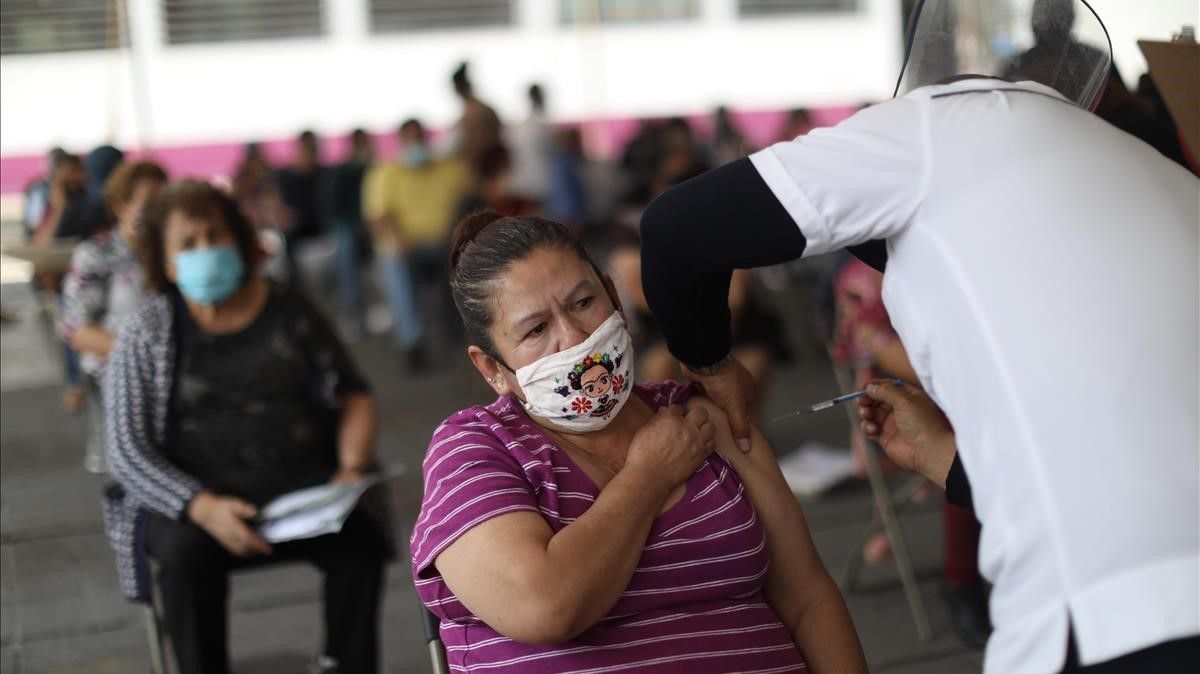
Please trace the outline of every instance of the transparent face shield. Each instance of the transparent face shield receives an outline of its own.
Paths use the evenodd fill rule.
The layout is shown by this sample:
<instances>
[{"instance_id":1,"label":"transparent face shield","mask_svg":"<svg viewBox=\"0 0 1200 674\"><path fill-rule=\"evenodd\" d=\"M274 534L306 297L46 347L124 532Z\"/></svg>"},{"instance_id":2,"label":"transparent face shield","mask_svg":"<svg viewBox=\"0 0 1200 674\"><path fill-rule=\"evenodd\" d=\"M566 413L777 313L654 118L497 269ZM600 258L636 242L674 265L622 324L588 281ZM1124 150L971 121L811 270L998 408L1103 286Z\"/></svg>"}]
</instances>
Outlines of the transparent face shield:
<instances>
[{"instance_id":1,"label":"transparent face shield","mask_svg":"<svg viewBox=\"0 0 1200 674\"><path fill-rule=\"evenodd\" d=\"M1055 89L1069 100L1086 109L1092 109L1098 100L1112 62L1110 41L1105 27L1086 0L920 0L910 20L905 62L896 88L896 95L962 75L984 75L1015 81L1031 80Z\"/></svg>"}]
</instances>

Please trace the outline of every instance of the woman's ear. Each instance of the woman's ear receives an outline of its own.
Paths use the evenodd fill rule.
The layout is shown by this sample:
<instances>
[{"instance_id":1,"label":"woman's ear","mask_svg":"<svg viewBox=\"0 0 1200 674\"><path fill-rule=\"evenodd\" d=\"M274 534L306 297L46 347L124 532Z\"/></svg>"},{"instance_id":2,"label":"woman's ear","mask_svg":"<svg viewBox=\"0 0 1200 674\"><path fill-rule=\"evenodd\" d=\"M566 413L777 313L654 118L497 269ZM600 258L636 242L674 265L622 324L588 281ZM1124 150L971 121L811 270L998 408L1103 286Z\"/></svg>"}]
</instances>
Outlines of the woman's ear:
<instances>
[{"instance_id":1,"label":"woman's ear","mask_svg":"<svg viewBox=\"0 0 1200 674\"><path fill-rule=\"evenodd\" d=\"M468 347L468 355L472 363L488 385L499 395L503 396L512 392L503 367L495 358L489 355L479 347L473 345Z\"/></svg>"}]
</instances>

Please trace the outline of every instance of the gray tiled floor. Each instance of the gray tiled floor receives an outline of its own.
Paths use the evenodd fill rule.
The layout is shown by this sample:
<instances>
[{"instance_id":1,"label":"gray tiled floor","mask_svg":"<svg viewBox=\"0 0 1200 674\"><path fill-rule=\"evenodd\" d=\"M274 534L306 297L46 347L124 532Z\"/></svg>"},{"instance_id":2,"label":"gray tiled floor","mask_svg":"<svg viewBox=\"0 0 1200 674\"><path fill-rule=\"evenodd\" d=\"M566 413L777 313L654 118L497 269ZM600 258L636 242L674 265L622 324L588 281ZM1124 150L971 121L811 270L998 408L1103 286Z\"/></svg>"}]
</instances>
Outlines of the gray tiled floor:
<instances>
[{"instance_id":1,"label":"gray tiled floor","mask_svg":"<svg viewBox=\"0 0 1200 674\"><path fill-rule=\"evenodd\" d=\"M81 470L83 419L62 413L55 351L47 345L24 288L2 286L0 300L25 317L19 324L3 326L0 398L0 670L5 674L40 672L147 672L147 651L142 609L124 603L117 589L110 550L103 535L97 501L103 480ZM942 523L936 497L907 511L903 518L936 635L930 644L919 643L901 590L889 565L866 569L861 590L847 596L873 671L897 674L968 674L979 670L980 654L964 649L951 633L938 595ZM249 674L301 671L320 644L319 576L309 568L293 566L236 575L232 590L231 648L237 671ZM416 379L397 376L392 357L382 345L370 341L355 348L361 367L374 379L382 413L382 451L386 459L417 469L431 427L453 410L482 399L487 391L462 363L448 371ZM869 492L862 483L852 483L804 506L823 558L835 575L851 553L871 515ZM383 614L383 649L387 672L428 672L415 598L404 563L391 566ZM835 390L823 360L802 354L799 362L782 369L774 379L765 418L786 410L788 401L817 399ZM791 448L808 438L844 443L845 418L837 416L767 428L777 448ZM419 502L419 477L410 474L397 483L398 504L409 521Z\"/></svg>"}]
</instances>

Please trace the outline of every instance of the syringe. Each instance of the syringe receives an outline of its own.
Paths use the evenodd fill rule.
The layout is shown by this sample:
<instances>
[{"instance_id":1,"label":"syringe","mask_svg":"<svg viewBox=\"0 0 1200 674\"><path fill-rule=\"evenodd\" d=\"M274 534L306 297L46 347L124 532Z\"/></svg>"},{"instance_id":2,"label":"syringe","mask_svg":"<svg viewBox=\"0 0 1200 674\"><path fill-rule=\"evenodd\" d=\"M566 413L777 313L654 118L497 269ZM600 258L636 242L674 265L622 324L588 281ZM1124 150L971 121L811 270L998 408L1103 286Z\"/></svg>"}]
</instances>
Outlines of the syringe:
<instances>
[{"instance_id":1,"label":"syringe","mask_svg":"<svg viewBox=\"0 0 1200 674\"><path fill-rule=\"evenodd\" d=\"M820 412L867 395L865 390L847 394L823 401L812 404L808 409L801 409L772 419L773 422L799 415L804 414ZM899 387L904 383L899 378L892 380L893 385Z\"/></svg>"}]
</instances>

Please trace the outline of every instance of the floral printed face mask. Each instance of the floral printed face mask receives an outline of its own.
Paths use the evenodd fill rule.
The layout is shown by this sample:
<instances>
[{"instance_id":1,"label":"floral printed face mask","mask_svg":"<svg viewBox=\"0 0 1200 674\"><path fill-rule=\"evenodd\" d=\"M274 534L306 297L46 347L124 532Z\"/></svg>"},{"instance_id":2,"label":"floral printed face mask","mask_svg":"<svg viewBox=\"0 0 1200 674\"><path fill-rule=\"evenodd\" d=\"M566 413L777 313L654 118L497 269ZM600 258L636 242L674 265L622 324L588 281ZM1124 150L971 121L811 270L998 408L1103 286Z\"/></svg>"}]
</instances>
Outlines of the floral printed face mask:
<instances>
[{"instance_id":1,"label":"floral printed face mask","mask_svg":"<svg viewBox=\"0 0 1200 674\"><path fill-rule=\"evenodd\" d=\"M524 408L532 415L548 420L564 431L577 433L599 430L608 425L628 399L632 389L633 365L631 337L619 312L614 312L587 340L573 347L542 358L516 371L516 378L526 397Z\"/></svg>"}]
</instances>

